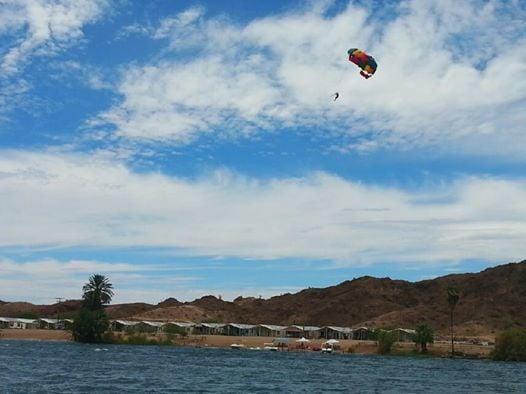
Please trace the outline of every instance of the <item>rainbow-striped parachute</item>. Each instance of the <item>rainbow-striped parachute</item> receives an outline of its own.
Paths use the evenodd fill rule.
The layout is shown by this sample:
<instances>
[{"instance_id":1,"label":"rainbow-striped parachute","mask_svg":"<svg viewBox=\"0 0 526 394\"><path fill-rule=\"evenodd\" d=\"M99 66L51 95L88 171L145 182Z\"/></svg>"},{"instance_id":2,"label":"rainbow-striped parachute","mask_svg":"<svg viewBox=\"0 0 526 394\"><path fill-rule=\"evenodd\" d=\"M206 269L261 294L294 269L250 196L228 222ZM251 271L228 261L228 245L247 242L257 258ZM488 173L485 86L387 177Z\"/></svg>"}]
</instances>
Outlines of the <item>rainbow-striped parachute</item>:
<instances>
[{"instance_id":1,"label":"rainbow-striped parachute","mask_svg":"<svg viewBox=\"0 0 526 394\"><path fill-rule=\"evenodd\" d=\"M375 73L377 68L377 64L374 58L363 51L356 48L352 48L348 50L349 60L356 65L361 68L360 75L367 79L371 77Z\"/></svg>"}]
</instances>

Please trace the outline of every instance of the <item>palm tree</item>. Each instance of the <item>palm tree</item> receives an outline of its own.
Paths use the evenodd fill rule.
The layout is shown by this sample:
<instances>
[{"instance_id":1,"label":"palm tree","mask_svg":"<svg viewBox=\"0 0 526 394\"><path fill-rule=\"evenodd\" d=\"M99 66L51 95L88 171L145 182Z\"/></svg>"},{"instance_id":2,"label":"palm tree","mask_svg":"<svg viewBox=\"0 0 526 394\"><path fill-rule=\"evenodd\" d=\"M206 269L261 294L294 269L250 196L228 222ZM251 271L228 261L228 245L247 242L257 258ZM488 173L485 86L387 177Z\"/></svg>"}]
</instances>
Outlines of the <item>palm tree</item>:
<instances>
[{"instance_id":1,"label":"palm tree","mask_svg":"<svg viewBox=\"0 0 526 394\"><path fill-rule=\"evenodd\" d=\"M112 298L114 294L113 290L113 286L105 276L99 274L95 274L90 277L88 282L83 287L83 296L84 304L87 309L96 310L102 309L102 306L110 303Z\"/></svg>"},{"instance_id":2,"label":"palm tree","mask_svg":"<svg viewBox=\"0 0 526 394\"><path fill-rule=\"evenodd\" d=\"M453 315L454 309L458 302L460 297L458 289L454 286L448 286L447 290L448 302L450 310L450 324L451 346L451 356L454 357L454 341L453 320Z\"/></svg>"}]
</instances>

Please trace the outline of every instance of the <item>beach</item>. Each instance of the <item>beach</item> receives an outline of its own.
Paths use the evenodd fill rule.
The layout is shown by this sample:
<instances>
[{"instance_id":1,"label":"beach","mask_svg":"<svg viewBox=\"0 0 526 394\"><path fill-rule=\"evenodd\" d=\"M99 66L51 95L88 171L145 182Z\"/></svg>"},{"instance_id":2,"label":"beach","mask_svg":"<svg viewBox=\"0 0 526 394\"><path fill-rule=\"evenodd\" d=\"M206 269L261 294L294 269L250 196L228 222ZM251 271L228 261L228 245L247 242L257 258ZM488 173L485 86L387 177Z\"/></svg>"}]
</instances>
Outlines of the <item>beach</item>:
<instances>
[{"instance_id":1,"label":"beach","mask_svg":"<svg viewBox=\"0 0 526 394\"><path fill-rule=\"evenodd\" d=\"M55 330L33 329L2 329L0 332L0 340L4 339L35 340L48 340L67 341L71 341L73 340L71 332L63 330Z\"/></svg>"}]
</instances>

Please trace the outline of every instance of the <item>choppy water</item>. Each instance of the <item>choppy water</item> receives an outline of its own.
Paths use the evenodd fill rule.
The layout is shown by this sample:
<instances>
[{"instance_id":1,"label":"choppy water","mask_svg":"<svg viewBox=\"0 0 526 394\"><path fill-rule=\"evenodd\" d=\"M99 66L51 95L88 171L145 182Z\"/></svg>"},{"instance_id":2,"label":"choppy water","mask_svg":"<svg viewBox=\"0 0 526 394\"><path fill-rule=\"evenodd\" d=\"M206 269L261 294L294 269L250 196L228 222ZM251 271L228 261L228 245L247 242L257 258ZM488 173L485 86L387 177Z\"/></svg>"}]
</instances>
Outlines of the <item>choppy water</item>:
<instances>
[{"instance_id":1,"label":"choppy water","mask_svg":"<svg viewBox=\"0 0 526 394\"><path fill-rule=\"evenodd\" d=\"M21 392L189 392L317 392L334 391L357 392L461 392L465 393L482 392L517 392L526 393L526 364L480 361L419 358L276 352L222 349L96 345L86 345L71 343L28 341L0 341L0 392L16 393Z\"/></svg>"}]
</instances>

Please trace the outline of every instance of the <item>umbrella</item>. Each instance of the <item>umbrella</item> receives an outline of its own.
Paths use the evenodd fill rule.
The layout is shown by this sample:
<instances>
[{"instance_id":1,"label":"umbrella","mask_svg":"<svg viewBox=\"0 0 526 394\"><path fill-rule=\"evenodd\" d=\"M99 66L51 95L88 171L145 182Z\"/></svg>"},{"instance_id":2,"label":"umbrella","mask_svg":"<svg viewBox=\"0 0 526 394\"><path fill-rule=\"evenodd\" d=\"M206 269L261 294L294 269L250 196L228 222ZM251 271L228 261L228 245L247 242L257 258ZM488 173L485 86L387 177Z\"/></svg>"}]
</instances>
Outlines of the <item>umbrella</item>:
<instances>
[{"instance_id":1,"label":"umbrella","mask_svg":"<svg viewBox=\"0 0 526 394\"><path fill-rule=\"evenodd\" d=\"M296 341L296 342L305 343L309 342L311 341L305 338L306 337L301 337L301 338Z\"/></svg>"},{"instance_id":2,"label":"umbrella","mask_svg":"<svg viewBox=\"0 0 526 394\"><path fill-rule=\"evenodd\" d=\"M339 341L334 339L331 339L327 341L326 340L325 344L334 345L334 344L338 344L340 343Z\"/></svg>"}]
</instances>

